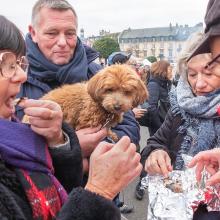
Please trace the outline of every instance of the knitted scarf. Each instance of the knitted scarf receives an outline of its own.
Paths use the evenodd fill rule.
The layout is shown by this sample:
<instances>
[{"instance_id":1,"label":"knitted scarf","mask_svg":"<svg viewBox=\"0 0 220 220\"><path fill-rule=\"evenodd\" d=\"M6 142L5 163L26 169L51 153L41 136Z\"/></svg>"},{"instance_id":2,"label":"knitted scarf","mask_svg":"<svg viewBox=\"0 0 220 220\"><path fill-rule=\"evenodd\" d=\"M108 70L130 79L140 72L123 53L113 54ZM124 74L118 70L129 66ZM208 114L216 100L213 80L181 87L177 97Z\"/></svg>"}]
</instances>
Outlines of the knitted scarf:
<instances>
[{"instance_id":1,"label":"knitted scarf","mask_svg":"<svg viewBox=\"0 0 220 220\"><path fill-rule=\"evenodd\" d=\"M49 82L53 81L58 82L61 84L78 82L83 81L88 79L88 62L85 49L80 39L78 37L77 43L73 57L68 64L62 65L57 65L48 60L41 52L37 44L32 41L31 35L27 33L26 38L27 51L26 55L28 59L30 67L28 73L30 76L32 75L40 81Z\"/></svg>"},{"instance_id":2,"label":"knitted scarf","mask_svg":"<svg viewBox=\"0 0 220 220\"><path fill-rule=\"evenodd\" d=\"M5 163L10 165L15 168L21 183L26 193L26 195L32 207L33 215L36 215L36 220L38 215L42 216L49 215L53 216L59 211L60 207L59 203L63 204L67 198L67 193L59 182L53 174L54 172L50 155L44 138L40 136L35 133L26 125L18 122L10 121L4 119L0 119L0 154ZM52 204L49 208L45 206L44 202L45 204L49 198L52 202L56 198L58 198L57 202ZM34 204L34 200L42 198L40 204L37 204L39 208L36 209L36 204ZM44 186L48 188L43 189L43 181L46 180L46 185ZM40 207L45 213L39 213ZM51 215L51 209L53 214Z\"/></svg>"},{"instance_id":3,"label":"knitted scarf","mask_svg":"<svg viewBox=\"0 0 220 220\"><path fill-rule=\"evenodd\" d=\"M174 166L175 169L183 169L183 163L182 154L187 154L194 157L198 152L214 148L215 147L220 147L220 118L217 118L217 109L220 105L220 89L210 93L205 96L195 96L192 92L190 86L187 81L180 77L177 87L172 89L170 96L171 110L175 116L180 113L183 120L183 124L178 128L178 132L185 135L179 151L177 154L176 162Z\"/></svg>"}]
</instances>

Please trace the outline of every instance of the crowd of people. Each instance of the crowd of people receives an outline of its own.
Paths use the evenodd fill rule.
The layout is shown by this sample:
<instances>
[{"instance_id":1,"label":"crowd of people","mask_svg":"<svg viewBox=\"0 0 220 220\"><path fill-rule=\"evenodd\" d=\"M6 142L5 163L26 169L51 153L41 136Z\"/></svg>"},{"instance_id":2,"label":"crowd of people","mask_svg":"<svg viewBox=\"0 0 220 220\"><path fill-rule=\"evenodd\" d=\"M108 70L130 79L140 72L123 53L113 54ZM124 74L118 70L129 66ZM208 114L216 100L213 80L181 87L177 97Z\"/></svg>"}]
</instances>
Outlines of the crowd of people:
<instances>
[{"instance_id":1,"label":"crowd of people","mask_svg":"<svg viewBox=\"0 0 220 220\"><path fill-rule=\"evenodd\" d=\"M182 52L178 64L178 73L180 77L175 86L171 86L172 82L172 66L168 61L160 60L154 62L151 66L139 65L133 60L131 55L123 52L116 52L109 57L109 65L125 63L133 67L144 82L149 92L149 98L144 104L125 113L123 121L113 129L120 139L116 144L107 137L107 131L106 127L86 128L75 131L64 122L62 110L56 102L38 99L51 90L62 85L88 80L92 77L103 67L94 62L99 55L95 50L83 44L77 36L78 18L73 6L65 0L37 0L32 10L32 18L28 33L24 39L19 29L4 16L0 14L0 125L1 129L0 148L0 219L48 219L113 220L122 219L119 207L124 205L119 199L119 193L132 181L139 176L140 178L135 190L136 198L140 200L144 197L144 191L141 187L141 180L146 174L167 176L170 171L183 169L183 152L194 157L188 167L196 166L196 175L199 182L201 178L201 173L205 168L211 175L206 185L212 185L220 183L220 140L219 136L220 124L216 109L219 107L220 94L220 21L220 2L216 0L209 0L205 17L206 28L204 34L199 34L187 42L186 48ZM201 205L194 214L193 220L216 220L220 218L220 212L208 212L206 205ZM140 128L139 123L145 123L149 130L150 136L144 149L140 153ZM22 123L22 118L25 113L29 118L29 124ZM127 213L133 210L125 206L121 213Z\"/></svg>"}]
</instances>

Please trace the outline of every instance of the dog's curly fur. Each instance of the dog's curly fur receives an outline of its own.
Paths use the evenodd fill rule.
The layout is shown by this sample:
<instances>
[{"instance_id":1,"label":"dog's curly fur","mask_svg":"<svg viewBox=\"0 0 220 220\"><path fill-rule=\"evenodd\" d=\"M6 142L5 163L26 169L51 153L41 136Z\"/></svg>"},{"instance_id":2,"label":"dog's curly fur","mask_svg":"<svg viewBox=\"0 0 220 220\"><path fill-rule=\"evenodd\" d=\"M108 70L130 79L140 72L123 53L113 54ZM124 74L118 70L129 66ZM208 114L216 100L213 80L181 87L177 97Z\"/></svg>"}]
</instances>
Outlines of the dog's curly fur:
<instances>
[{"instance_id":1,"label":"dog's curly fur","mask_svg":"<svg viewBox=\"0 0 220 220\"><path fill-rule=\"evenodd\" d=\"M120 64L107 67L100 71L88 81L69 85L65 85L61 87L51 91L41 98L57 102L61 106L64 116L64 120L76 130L88 127L96 127L100 125L104 126L109 118L110 121L107 126L108 128L113 127L117 124L122 121L123 113L128 111L142 103L147 99L148 93L145 85L135 71L127 65L118 65ZM115 140L118 138L110 131L109 135Z\"/></svg>"}]
</instances>

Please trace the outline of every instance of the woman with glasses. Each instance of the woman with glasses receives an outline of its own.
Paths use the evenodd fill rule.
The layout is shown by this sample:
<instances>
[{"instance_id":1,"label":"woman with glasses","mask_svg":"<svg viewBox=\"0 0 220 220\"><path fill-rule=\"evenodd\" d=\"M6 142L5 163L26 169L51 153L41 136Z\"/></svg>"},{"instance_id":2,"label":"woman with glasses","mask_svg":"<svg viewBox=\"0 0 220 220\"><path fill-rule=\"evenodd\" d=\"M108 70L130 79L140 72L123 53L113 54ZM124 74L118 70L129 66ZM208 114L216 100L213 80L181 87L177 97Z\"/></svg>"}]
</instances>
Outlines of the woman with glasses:
<instances>
[{"instance_id":1,"label":"woman with glasses","mask_svg":"<svg viewBox=\"0 0 220 220\"><path fill-rule=\"evenodd\" d=\"M203 35L198 34L189 41L186 49L179 61L179 72L181 76L177 86L171 93L170 98L171 107L164 122L157 132L153 136L148 139L147 146L142 153L142 160L145 161L145 169L148 174L159 174L167 176L170 171L175 170L182 170L184 166L182 154L185 154L193 156L202 151L214 148L220 146L220 140L219 136L220 132L220 121L218 116L217 118L217 111L220 101L220 64L217 62L212 62L212 57L210 53L201 54L191 57L191 54L196 45L201 41ZM206 206L200 206L194 215L194 219L220 219L218 212L210 212L207 214Z\"/></svg>"},{"instance_id":2,"label":"woman with glasses","mask_svg":"<svg viewBox=\"0 0 220 220\"><path fill-rule=\"evenodd\" d=\"M103 142L99 144L93 153L90 158L90 170L87 184L84 189L80 187L73 188L76 182L74 178L78 178L78 183L82 178L82 158L79 143L75 133L65 124L62 125L62 112L59 105L51 101L23 99L18 103L15 98L20 89L22 83L24 83L27 77L26 72L28 65L24 56L25 52L25 43L21 33L16 26L4 17L0 15L0 132L0 219L22 219L27 220L36 219L41 220L58 219L103 220L116 220L120 219L120 213L111 200L131 181L140 173L141 167L140 162L140 157L135 151L135 145L130 143L129 137L124 137L115 145ZM30 116L29 120L31 124L24 124L18 121L14 116L16 103L23 108L26 114ZM74 159L75 152L78 151L78 158ZM45 119L38 120L39 115ZM68 196L65 188L71 193ZM74 173L77 169L78 177ZM127 161L125 166L122 165Z\"/></svg>"}]
</instances>

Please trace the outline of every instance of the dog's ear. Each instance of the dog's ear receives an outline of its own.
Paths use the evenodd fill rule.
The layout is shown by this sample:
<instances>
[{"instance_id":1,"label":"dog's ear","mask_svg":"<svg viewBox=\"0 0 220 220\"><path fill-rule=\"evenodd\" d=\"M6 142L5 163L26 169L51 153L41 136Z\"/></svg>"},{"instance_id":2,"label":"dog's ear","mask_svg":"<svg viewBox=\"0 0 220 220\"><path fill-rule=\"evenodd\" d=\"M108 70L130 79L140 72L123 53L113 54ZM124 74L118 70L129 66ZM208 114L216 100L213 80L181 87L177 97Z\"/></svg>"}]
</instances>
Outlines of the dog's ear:
<instances>
[{"instance_id":1,"label":"dog's ear","mask_svg":"<svg viewBox=\"0 0 220 220\"><path fill-rule=\"evenodd\" d=\"M148 99L149 95L148 96L148 91L143 81L140 79L139 81L138 79L136 91L135 93L135 97L136 96L134 101L133 102L133 107L137 107L140 103L141 104Z\"/></svg>"},{"instance_id":2,"label":"dog's ear","mask_svg":"<svg viewBox=\"0 0 220 220\"><path fill-rule=\"evenodd\" d=\"M100 84L102 80L101 79L102 71L99 72L91 78L90 79L88 82L87 86L87 90L89 94L95 101L99 101L100 99L101 86Z\"/></svg>"}]
</instances>

